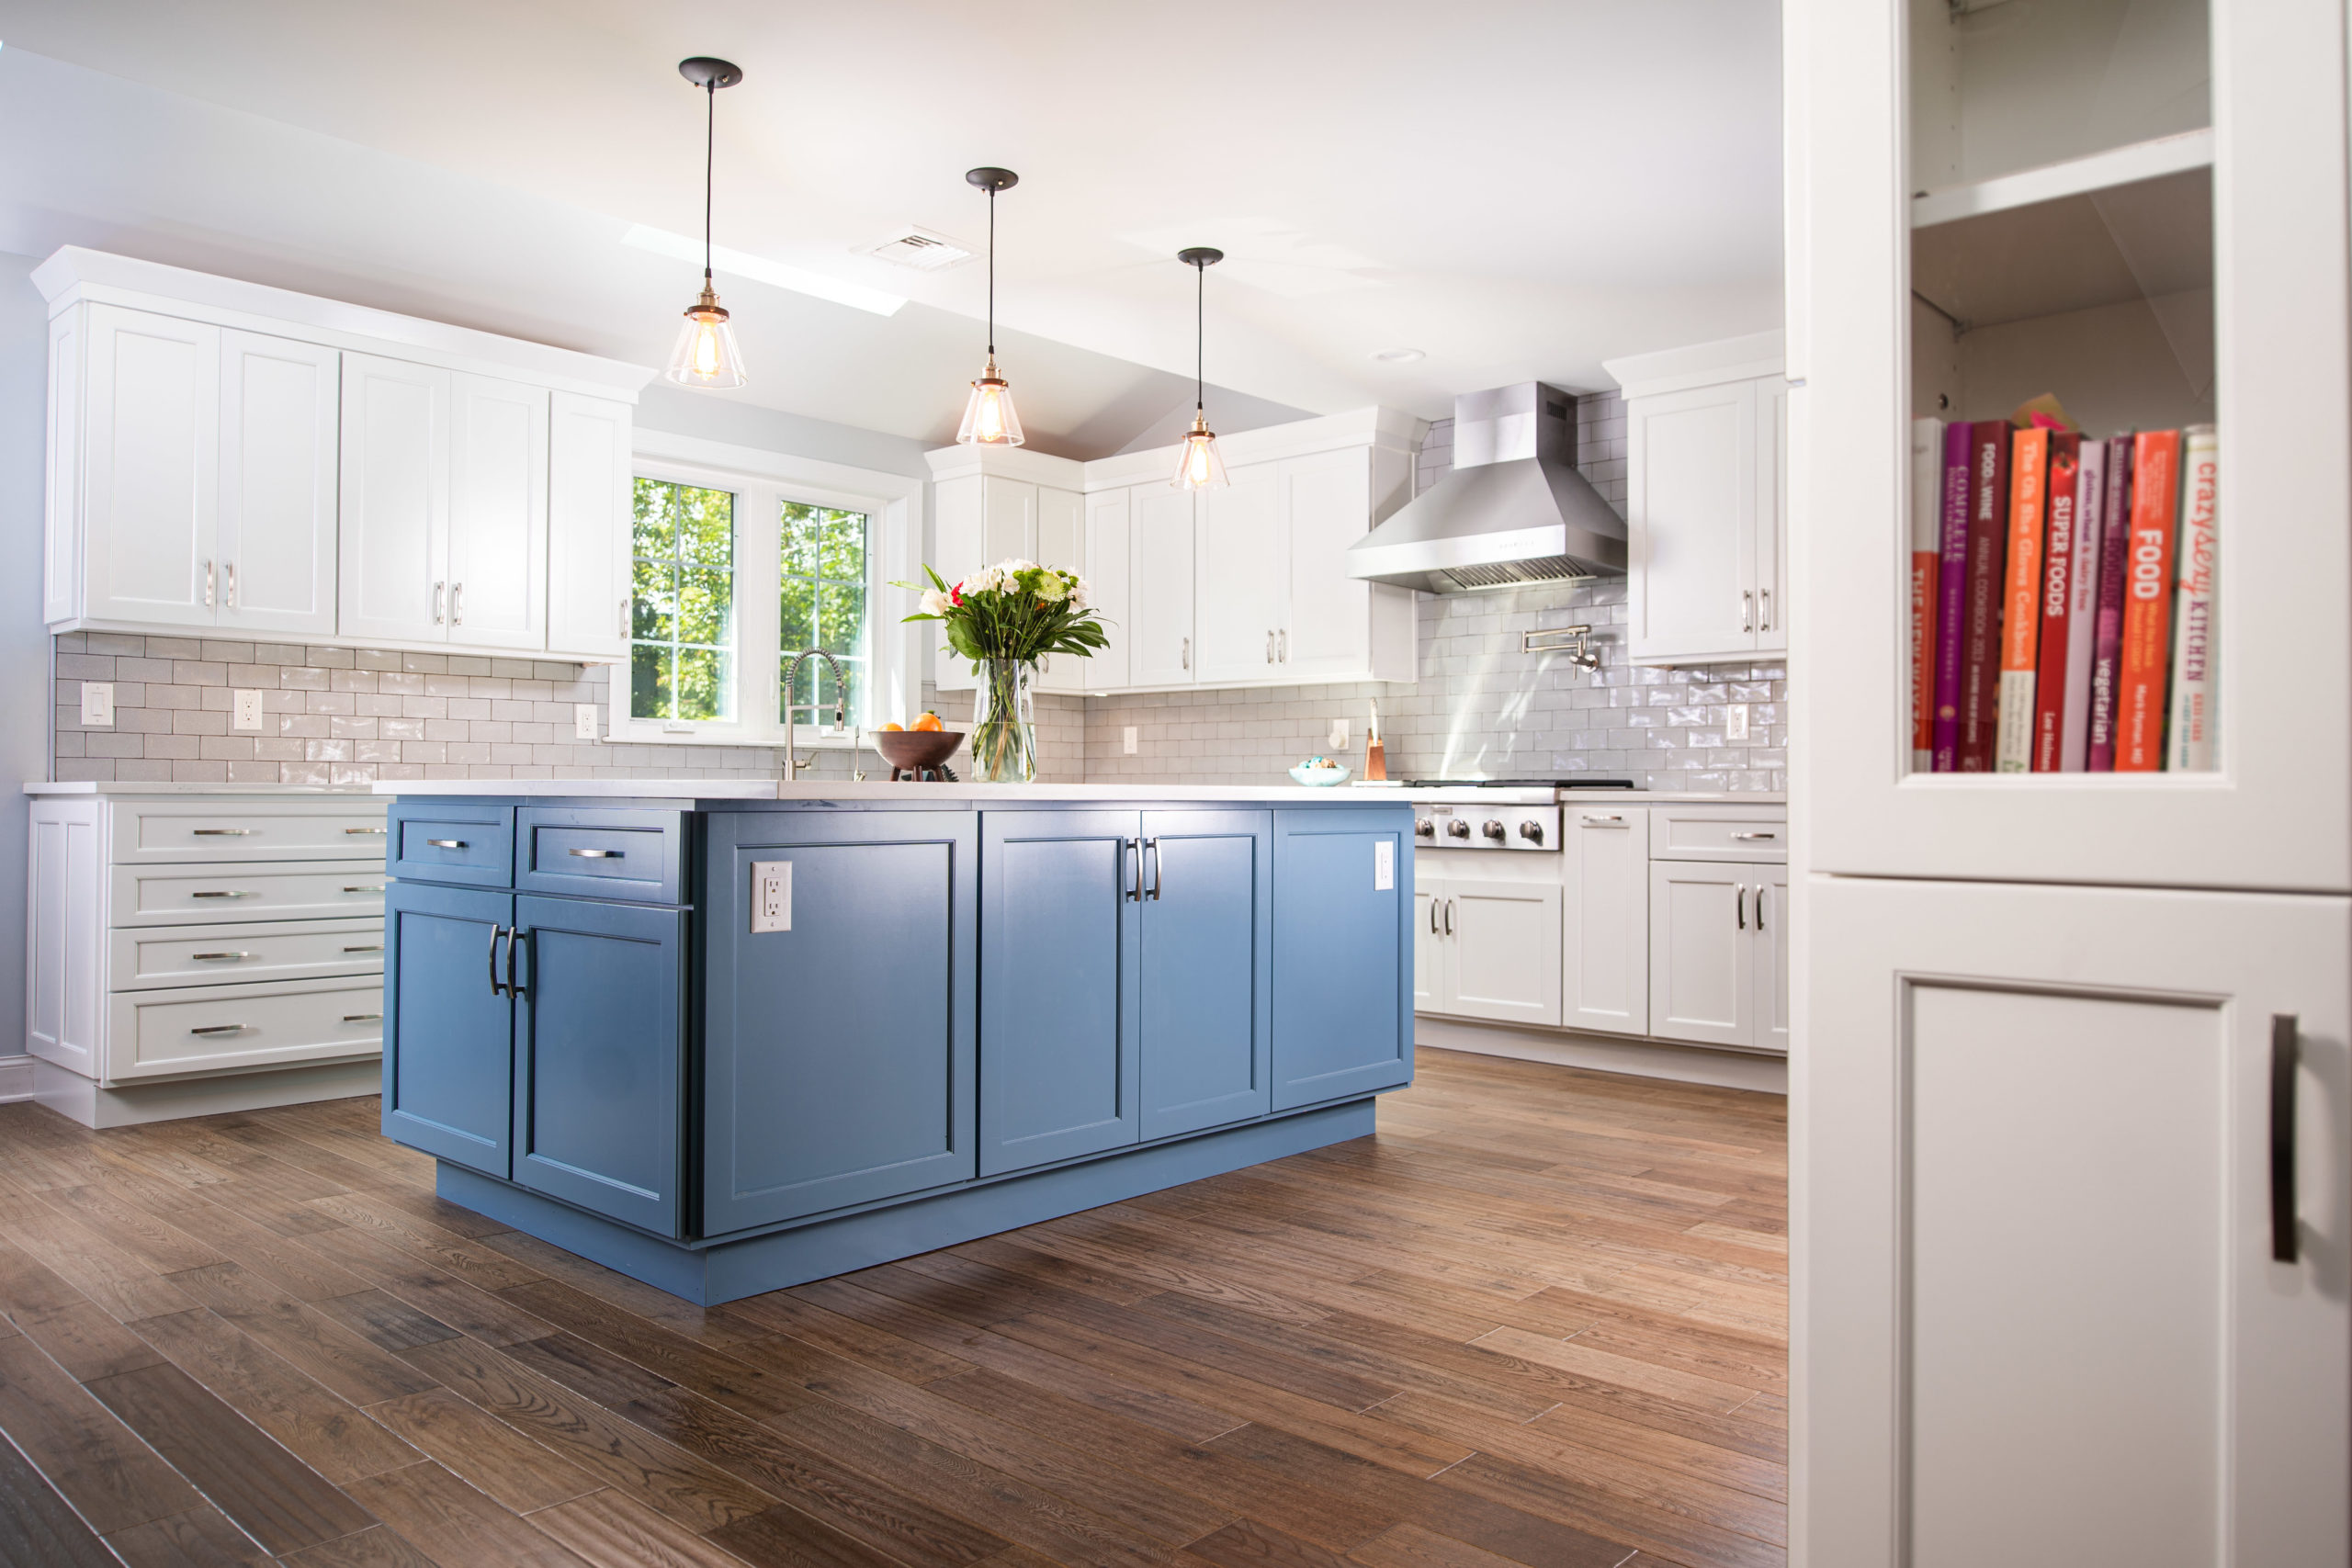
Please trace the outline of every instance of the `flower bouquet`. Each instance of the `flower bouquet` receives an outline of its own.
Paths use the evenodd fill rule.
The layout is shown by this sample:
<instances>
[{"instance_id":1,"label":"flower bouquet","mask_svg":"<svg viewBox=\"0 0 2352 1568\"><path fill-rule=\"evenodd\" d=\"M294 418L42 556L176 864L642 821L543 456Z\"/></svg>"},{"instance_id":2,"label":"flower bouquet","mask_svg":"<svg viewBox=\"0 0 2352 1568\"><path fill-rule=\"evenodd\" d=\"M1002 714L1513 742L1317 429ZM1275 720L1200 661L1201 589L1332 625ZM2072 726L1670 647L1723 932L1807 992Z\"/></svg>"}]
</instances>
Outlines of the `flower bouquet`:
<instances>
[{"instance_id":1,"label":"flower bouquet","mask_svg":"<svg viewBox=\"0 0 2352 1568\"><path fill-rule=\"evenodd\" d=\"M971 744L977 776L988 782L1033 782L1036 770L1031 694L1038 659L1056 653L1085 658L1106 644L1106 634L1085 580L1074 573L1016 558L985 568L952 584L927 564L923 570L931 586L920 589L920 609L905 620L942 622L950 649L969 660L981 683Z\"/></svg>"}]
</instances>

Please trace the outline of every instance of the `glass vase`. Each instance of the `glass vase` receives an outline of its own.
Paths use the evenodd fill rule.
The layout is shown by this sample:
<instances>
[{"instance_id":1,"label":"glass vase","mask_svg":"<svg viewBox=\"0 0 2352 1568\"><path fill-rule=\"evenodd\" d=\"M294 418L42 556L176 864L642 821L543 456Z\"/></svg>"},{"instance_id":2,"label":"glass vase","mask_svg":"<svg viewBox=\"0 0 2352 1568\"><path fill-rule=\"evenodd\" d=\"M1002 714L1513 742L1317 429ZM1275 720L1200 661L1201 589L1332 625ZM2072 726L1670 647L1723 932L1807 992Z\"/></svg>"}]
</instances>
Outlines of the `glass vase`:
<instances>
[{"instance_id":1,"label":"glass vase","mask_svg":"<svg viewBox=\"0 0 2352 1568\"><path fill-rule=\"evenodd\" d=\"M1035 662L1011 659L989 659L981 661L976 721L969 740L975 778L978 782L1033 783L1037 773L1033 692L1036 672Z\"/></svg>"}]
</instances>

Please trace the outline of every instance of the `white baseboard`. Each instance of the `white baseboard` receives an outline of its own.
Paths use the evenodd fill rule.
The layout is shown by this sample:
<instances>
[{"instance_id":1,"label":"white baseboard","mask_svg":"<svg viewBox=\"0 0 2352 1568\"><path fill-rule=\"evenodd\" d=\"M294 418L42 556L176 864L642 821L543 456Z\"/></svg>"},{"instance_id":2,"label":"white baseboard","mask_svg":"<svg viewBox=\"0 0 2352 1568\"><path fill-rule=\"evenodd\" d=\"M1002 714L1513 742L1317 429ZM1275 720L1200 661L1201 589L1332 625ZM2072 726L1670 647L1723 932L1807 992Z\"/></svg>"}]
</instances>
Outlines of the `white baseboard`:
<instances>
[{"instance_id":1,"label":"white baseboard","mask_svg":"<svg viewBox=\"0 0 2352 1568\"><path fill-rule=\"evenodd\" d=\"M70 1119L92 1128L111 1127L366 1095L380 1091L382 1074L379 1057L265 1072L101 1088L94 1080L44 1060L36 1059L32 1098Z\"/></svg>"},{"instance_id":2,"label":"white baseboard","mask_svg":"<svg viewBox=\"0 0 2352 1568\"><path fill-rule=\"evenodd\" d=\"M34 1097L34 1058L28 1055L0 1056L0 1103L28 1100Z\"/></svg>"},{"instance_id":3,"label":"white baseboard","mask_svg":"<svg viewBox=\"0 0 2352 1568\"><path fill-rule=\"evenodd\" d=\"M1614 1037L1571 1031L1531 1030L1416 1015L1416 1043L1435 1047L1634 1076L1783 1095L1787 1094L1787 1064L1780 1055L1719 1050L1661 1041Z\"/></svg>"}]
</instances>

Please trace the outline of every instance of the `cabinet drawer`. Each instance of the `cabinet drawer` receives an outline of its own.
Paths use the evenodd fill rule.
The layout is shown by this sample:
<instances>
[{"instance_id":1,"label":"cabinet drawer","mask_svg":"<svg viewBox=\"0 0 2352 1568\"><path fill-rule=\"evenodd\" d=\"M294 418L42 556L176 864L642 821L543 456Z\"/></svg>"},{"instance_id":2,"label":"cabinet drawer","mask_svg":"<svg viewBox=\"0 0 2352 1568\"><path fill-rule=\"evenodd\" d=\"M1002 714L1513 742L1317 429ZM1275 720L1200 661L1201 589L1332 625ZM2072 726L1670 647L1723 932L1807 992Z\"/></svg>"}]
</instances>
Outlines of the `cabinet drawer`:
<instances>
[{"instance_id":1,"label":"cabinet drawer","mask_svg":"<svg viewBox=\"0 0 2352 1568\"><path fill-rule=\"evenodd\" d=\"M1788 857L1788 828L1785 811L1780 808L1749 812L1653 807L1649 808L1650 858L1692 861L1784 863Z\"/></svg>"},{"instance_id":2,"label":"cabinet drawer","mask_svg":"<svg viewBox=\"0 0 2352 1568\"><path fill-rule=\"evenodd\" d=\"M259 919L311 919L339 917L381 917L386 879L384 865L372 860L291 867L282 864L191 866L117 866L112 873L110 926L119 927L251 922Z\"/></svg>"},{"instance_id":3,"label":"cabinet drawer","mask_svg":"<svg viewBox=\"0 0 2352 1568\"><path fill-rule=\"evenodd\" d=\"M385 802L363 797L346 802L130 801L113 806L112 860L117 864L336 859L381 854L387 840Z\"/></svg>"},{"instance_id":4,"label":"cabinet drawer","mask_svg":"<svg viewBox=\"0 0 2352 1568\"><path fill-rule=\"evenodd\" d=\"M264 1068L374 1055L381 1049L382 983L378 976L120 992L110 998L107 1082L200 1072Z\"/></svg>"},{"instance_id":5,"label":"cabinet drawer","mask_svg":"<svg viewBox=\"0 0 2352 1568\"><path fill-rule=\"evenodd\" d=\"M525 807L518 810L515 829L516 887L522 891L587 896L605 899L667 904L681 904L684 814L678 811L546 807Z\"/></svg>"},{"instance_id":6,"label":"cabinet drawer","mask_svg":"<svg viewBox=\"0 0 2352 1568\"><path fill-rule=\"evenodd\" d=\"M382 924L379 919L286 921L210 926L194 930L170 927L130 928L110 933L109 988L123 991L381 974L384 952Z\"/></svg>"},{"instance_id":7,"label":"cabinet drawer","mask_svg":"<svg viewBox=\"0 0 2352 1568\"><path fill-rule=\"evenodd\" d=\"M389 818L388 872L397 878L502 888L512 887L514 810L512 807L395 801Z\"/></svg>"}]
</instances>

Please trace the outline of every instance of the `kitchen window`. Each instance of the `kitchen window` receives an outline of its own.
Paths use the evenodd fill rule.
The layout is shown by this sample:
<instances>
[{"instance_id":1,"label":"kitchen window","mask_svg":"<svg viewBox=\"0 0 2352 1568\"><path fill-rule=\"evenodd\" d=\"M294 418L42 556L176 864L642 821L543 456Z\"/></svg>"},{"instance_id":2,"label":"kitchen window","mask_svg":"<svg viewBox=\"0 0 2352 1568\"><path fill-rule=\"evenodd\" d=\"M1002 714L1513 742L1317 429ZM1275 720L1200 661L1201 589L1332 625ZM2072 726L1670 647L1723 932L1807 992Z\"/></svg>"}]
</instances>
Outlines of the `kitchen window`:
<instances>
[{"instance_id":1,"label":"kitchen window","mask_svg":"<svg viewBox=\"0 0 2352 1568\"><path fill-rule=\"evenodd\" d=\"M923 637L899 619L912 609L912 595L889 584L918 576L921 480L640 429L633 489L631 644L628 666L612 682L609 739L621 743L782 745L788 730L803 748L848 746L854 729L911 720L921 709ZM790 694L799 709L786 712L785 671L795 654L812 646L831 653L841 668L842 691L822 659L804 662ZM837 698L847 703L849 729L835 730L831 712Z\"/></svg>"}]
</instances>

